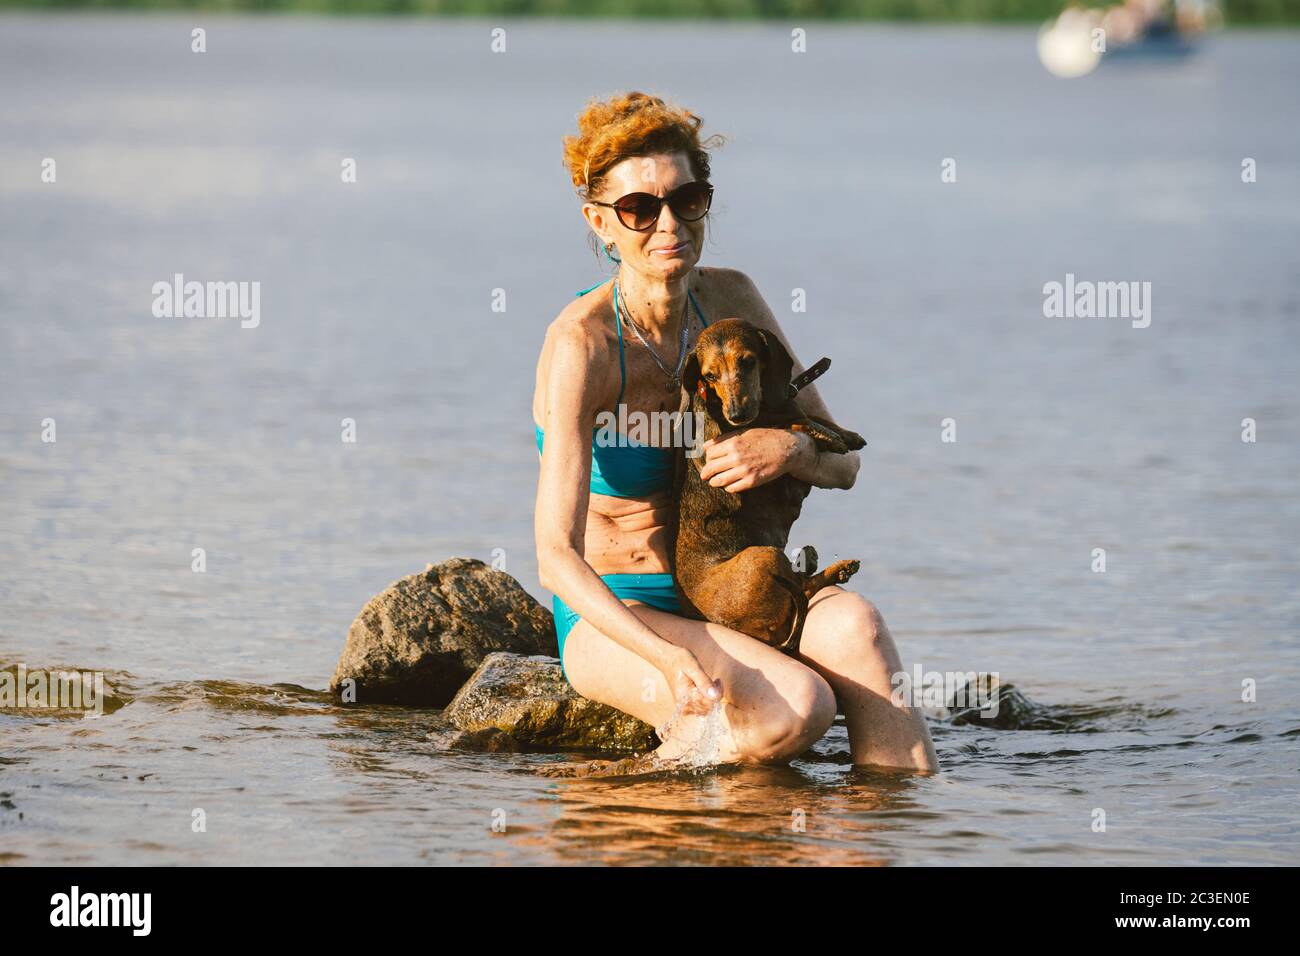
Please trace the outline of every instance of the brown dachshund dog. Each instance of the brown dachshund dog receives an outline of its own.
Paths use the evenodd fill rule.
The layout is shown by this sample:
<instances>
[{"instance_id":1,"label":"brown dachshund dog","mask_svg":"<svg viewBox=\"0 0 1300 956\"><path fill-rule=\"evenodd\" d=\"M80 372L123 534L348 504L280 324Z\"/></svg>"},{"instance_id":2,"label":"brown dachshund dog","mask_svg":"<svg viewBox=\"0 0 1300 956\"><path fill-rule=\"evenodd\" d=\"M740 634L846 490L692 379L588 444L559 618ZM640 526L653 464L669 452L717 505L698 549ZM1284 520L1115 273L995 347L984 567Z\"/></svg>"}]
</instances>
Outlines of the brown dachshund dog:
<instances>
[{"instance_id":1,"label":"brown dachshund dog","mask_svg":"<svg viewBox=\"0 0 1300 956\"><path fill-rule=\"evenodd\" d=\"M793 655L797 653L810 598L822 588L847 581L860 568L857 560L840 561L818 574L816 550L805 546L793 565L785 552L791 529L812 486L788 474L738 494L713 486L699 476L706 456L677 456L676 483L679 507L673 569L685 615L725 625ZM793 360L776 336L741 319L731 318L713 323L702 332L683 370L684 412L692 416L697 444L749 426L808 432L819 449L842 454L867 444L859 435L826 420L805 415L795 403L796 391L830 365L825 358L792 384Z\"/></svg>"}]
</instances>

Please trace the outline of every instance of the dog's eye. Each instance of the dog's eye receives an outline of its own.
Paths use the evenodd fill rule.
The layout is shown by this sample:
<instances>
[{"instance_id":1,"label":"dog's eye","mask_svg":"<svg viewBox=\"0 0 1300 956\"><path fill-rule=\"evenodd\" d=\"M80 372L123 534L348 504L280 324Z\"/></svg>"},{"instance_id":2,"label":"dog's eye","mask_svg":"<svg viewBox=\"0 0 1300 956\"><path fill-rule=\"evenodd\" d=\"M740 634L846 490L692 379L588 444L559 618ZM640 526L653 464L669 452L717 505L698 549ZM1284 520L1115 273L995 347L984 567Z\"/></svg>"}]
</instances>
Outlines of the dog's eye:
<instances>
[{"instance_id":1,"label":"dog's eye","mask_svg":"<svg viewBox=\"0 0 1300 956\"><path fill-rule=\"evenodd\" d=\"M715 383L717 379L717 375L711 372L707 372L703 374L704 380L711 384Z\"/></svg>"}]
</instances>

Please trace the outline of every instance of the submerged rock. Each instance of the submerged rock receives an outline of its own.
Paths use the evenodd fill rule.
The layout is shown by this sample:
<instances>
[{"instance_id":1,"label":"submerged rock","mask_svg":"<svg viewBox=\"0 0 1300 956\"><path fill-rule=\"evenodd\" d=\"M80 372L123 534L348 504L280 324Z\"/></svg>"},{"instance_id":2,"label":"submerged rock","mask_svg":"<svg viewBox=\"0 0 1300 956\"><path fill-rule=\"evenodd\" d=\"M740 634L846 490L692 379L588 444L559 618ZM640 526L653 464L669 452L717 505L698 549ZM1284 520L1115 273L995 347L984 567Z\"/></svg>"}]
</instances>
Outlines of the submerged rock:
<instances>
[{"instance_id":1,"label":"submerged rock","mask_svg":"<svg viewBox=\"0 0 1300 956\"><path fill-rule=\"evenodd\" d=\"M522 745L509 734L494 727L490 727L475 731L465 731L453 727L448 729L430 733L429 737L441 748L448 749L490 753L515 753L523 750Z\"/></svg>"},{"instance_id":2,"label":"submerged rock","mask_svg":"<svg viewBox=\"0 0 1300 956\"><path fill-rule=\"evenodd\" d=\"M476 559L453 558L397 581L367 603L350 627L346 644L330 684L330 691L351 704L392 703L430 707L444 707L489 654L500 650L526 655L558 655L558 647L551 613L530 596L513 577ZM345 696L349 679L355 682L355 699Z\"/></svg>"},{"instance_id":3,"label":"submerged rock","mask_svg":"<svg viewBox=\"0 0 1300 956\"><path fill-rule=\"evenodd\" d=\"M558 659L552 656L499 653L490 653L444 711L444 717L463 731L474 733L493 727L528 748L550 750L613 751L631 752L652 749L659 744L653 728L635 717L577 694L563 676Z\"/></svg>"},{"instance_id":4,"label":"submerged rock","mask_svg":"<svg viewBox=\"0 0 1300 956\"><path fill-rule=\"evenodd\" d=\"M952 723L959 725L975 725L1000 729L1039 729L1043 721L1054 723L1041 712L1041 708L1029 700L1011 684L1003 682L993 673L977 673L975 682L967 682L955 690L947 705Z\"/></svg>"}]
</instances>

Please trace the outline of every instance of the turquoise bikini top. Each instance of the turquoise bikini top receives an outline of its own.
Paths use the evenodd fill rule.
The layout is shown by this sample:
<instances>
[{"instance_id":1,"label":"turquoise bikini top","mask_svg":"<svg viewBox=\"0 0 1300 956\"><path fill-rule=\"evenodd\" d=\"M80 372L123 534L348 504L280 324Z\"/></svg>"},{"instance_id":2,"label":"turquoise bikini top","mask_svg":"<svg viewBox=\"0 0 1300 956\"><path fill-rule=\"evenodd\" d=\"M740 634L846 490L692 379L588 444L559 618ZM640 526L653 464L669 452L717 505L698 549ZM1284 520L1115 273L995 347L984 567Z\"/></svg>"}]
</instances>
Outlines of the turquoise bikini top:
<instances>
[{"instance_id":1,"label":"turquoise bikini top","mask_svg":"<svg viewBox=\"0 0 1300 956\"><path fill-rule=\"evenodd\" d=\"M620 445L599 445L594 436L602 430L597 428L593 430L593 438L590 492L617 497L642 497L670 487L673 473L673 450L638 443L620 432ZM616 328L618 339L621 385L616 406L621 405L626 381L626 373L620 311L616 295ZM688 288L688 297L703 325L708 325L693 295ZM544 431L535 424L536 442L540 456L544 442ZM610 280L604 280L595 286L574 294L580 297Z\"/></svg>"}]
</instances>

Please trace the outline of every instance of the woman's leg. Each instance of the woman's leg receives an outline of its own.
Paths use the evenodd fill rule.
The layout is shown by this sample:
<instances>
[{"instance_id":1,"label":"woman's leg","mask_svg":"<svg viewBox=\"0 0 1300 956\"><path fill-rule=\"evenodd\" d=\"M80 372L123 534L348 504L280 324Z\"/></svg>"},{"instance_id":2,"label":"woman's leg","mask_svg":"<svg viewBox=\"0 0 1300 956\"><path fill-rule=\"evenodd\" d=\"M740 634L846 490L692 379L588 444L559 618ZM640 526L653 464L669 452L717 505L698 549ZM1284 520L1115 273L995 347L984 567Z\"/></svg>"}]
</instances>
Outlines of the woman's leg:
<instances>
[{"instance_id":1,"label":"woman's leg","mask_svg":"<svg viewBox=\"0 0 1300 956\"><path fill-rule=\"evenodd\" d=\"M858 594L835 585L818 592L811 600L801 640L799 658L830 682L843 706L854 764L869 764L938 772L937 756L922 714L911 707L896 707L891 700L892 677L903 670L900 658L888 629L876 606Z\"/></svg>"},{"instance_id":2,"label":"woman's leg","mask_svg":"<svg viewBox=\"0 0 1300 956\"><path fill-rule=\"evenodd\" d=\"M719 759L725 763L784 763L803 752L824 735L833 722L836 711L834 691L825 679L808 666L750 637L720 625L689 619L627 600L628 607L667 641L691 649L708 676L722 680L722 710L728 737L721 745ZM579 694L639 718L659 728L673 715L675 704L664 676L648 662L594 629L586 620L579 620L568 634L565 646L565 666L570 683ZM676 758L693 743L688 735L680 737L670 731L657 756ZM689 720L680 720L674 726L689 729Z\"/></svg>"}]
</instances>

